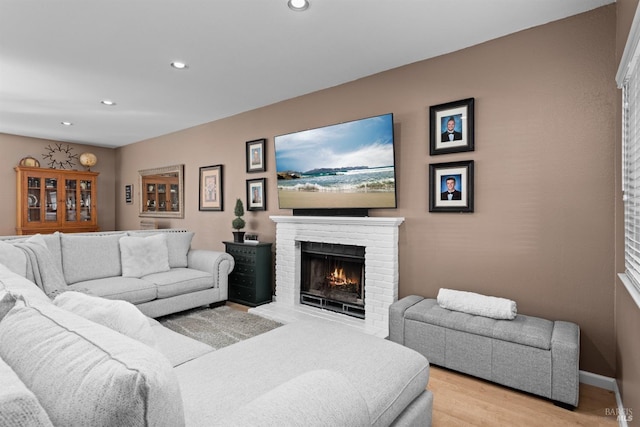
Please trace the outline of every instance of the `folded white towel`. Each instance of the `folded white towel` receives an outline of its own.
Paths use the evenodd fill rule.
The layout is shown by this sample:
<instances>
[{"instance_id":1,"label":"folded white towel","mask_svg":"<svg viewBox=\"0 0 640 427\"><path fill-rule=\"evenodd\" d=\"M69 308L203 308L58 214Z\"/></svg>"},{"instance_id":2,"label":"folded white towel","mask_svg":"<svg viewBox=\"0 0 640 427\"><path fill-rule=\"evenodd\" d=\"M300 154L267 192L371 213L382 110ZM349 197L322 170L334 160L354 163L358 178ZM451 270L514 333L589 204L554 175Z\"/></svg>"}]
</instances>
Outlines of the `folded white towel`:
<instances>
[{"instance_id":1,"label":"folded white towel","mask_svg":"<svg viewBox=\"0 0 640 427\"><path fill-rule=\"evenodd\" d=\"M471 292L440 288L437 298L437 303L442 307L451 310L497 319L504 319L511 320L515 318L517 314L517 307L514 301L503 298L487 296Z\"/></svg>"}]
</instances>

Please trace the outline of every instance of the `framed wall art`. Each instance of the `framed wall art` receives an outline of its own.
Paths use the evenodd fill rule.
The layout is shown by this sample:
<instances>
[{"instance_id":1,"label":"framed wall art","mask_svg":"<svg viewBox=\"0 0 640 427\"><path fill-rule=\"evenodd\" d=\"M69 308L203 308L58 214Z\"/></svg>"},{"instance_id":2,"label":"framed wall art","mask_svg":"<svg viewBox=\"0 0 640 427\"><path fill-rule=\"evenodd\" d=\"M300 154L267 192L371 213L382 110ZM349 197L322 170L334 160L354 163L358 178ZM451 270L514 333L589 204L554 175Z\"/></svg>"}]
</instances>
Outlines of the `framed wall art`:
<instances>
[{"instance_id":1,"label":"framed wall art","mask_svg":"<svg viewBox=\"0 0 640 427\"><path fill-rule=\"evenodd\" d=\"M265 188L266 178L260 178L258 179L252 179L246 181L247 200L247 211L253 211L266 210L266 186Z\"/></svg>"},{"instance_id":2,"label":"framed wall art","mask_svg":"<svg viewBox=\"0 0 640 427\"><path fill-rule=\"evenodd\" d=\"M430 155L454 153L470 151L474 151L474 98L469 98L461 100L433 106L430 107Z\"/></svg>"},{"instance_id":3,"label":"framed wall art","mask_svg":"<svg viewBox=\"0 0 640 427\"><path fill-rule=\"evenodd\" d=\"M474 161L460 161L454 162L434 164L429 164L429 212L474 212Z\"/></svg>"},{"instance_id":4,"label":"framed wall art","mask_svg":"<svg viewBox=\"0 0 640 427\"><path fill-rule=\"evenodd\" d=\"M246 169L247 173L257 172L261 172L266 171L265 160L265 151L266 139L257 139L259 140L247 141L246 144Z\"/></svg>"},{"instance_id":5,"label":"framed wall art","mask_svg":"<svg viewBox=\"0 0 640 427\"><path fill-rule=\"evenodd\" d=\"M223 165L199 167L199 211L223 211Z\"/></svg>"},{"instance_id":6,"label":"framed wall art","mask_svg":"<svg viewBox=\"0 0 640 427\"><path fill-rule=\"evenodd\" d=\"M128 204L132 204L133 202L132 197L133 199L133 186L132 184L129 184L125 185L125 203Z\"/></svg>"}]
</instances>

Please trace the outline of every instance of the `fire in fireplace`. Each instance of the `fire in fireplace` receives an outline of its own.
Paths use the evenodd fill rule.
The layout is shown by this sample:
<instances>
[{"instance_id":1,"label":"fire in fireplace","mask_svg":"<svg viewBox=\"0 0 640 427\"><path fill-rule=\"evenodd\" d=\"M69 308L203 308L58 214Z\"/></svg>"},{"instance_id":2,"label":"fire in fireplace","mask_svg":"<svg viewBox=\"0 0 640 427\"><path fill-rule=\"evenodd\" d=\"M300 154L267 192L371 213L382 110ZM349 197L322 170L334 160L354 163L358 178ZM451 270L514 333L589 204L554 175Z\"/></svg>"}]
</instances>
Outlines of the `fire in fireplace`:
<instances>
[{"instance_id":1,"label":"fire in fireplace","mask_svg":"<svg viewBox=\"0 0 640 427\"><path fill-rule=\"evenodd\" d=\"M365 247L316 242L301 242L301 274L300 303L339 312L360 318L364 318L364 257Z\"/></svg>"}]
</instances>

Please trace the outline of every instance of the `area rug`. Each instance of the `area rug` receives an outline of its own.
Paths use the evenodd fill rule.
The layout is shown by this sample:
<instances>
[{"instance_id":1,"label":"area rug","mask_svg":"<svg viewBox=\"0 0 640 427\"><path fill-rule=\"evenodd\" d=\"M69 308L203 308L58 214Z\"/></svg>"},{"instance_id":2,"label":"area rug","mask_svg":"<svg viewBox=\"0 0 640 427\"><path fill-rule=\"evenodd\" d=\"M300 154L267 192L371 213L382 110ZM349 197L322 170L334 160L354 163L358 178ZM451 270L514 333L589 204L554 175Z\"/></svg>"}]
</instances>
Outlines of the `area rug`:
<instances>
[{"instance_id":1,"label":"area rug","mask_svg":"<svg viewBox=\"0 0 640 427\"><path fill-rule=\"evenodd\" d=\"M222 306L214 308L198 308L162 317L156 319L164 326L174 331L210 345L216 349L220 349L227 346L269 331L282 325L281 323L226 306Z\"/></svg>"}]
</instances>

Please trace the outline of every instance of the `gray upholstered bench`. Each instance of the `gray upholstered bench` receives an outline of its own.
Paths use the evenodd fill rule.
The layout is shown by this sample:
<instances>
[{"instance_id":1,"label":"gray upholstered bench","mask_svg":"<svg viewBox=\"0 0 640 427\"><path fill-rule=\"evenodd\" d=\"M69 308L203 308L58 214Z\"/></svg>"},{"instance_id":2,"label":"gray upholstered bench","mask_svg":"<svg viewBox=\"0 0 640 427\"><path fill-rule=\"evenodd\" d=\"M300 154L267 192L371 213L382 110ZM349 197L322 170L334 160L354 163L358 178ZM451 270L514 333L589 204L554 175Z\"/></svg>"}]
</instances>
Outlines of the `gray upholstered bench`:
<instances>
[{"instance_id":1,"label":"gray upholstered bench","mask_svg":"<svg viewBox=\"0 0 640 427\"><path fill-rule=\"evenodd\" d=\"M439 306L436 300L413 295L399 300L390 306L390 318L389 339L415 350L426 356L430 363L458 371L550 399L564 407L574 407L578 405L579 387L579 352L580 332L577 324L569 322L548 320L519 314L512 320L499 320L445 309Z\"/></svg>"}]
</instances>

